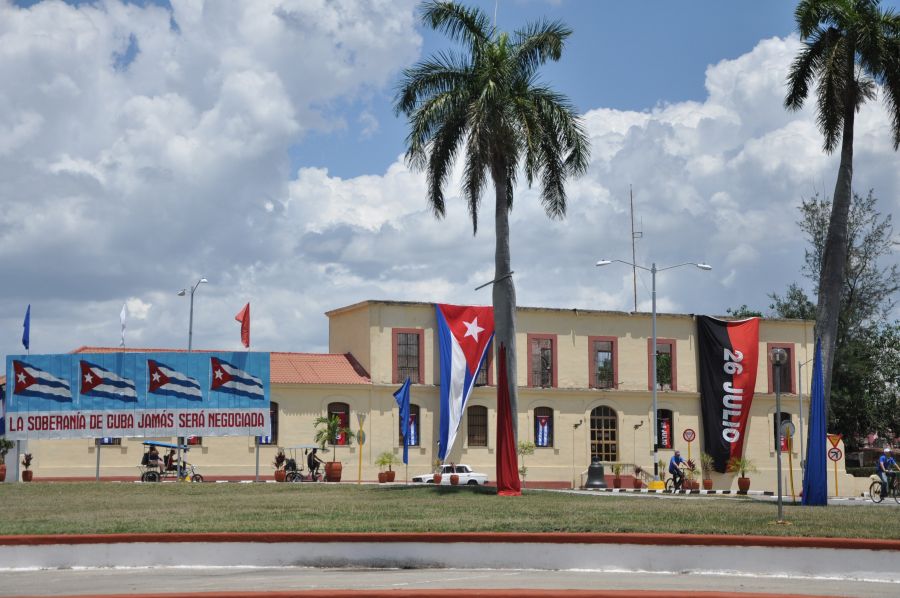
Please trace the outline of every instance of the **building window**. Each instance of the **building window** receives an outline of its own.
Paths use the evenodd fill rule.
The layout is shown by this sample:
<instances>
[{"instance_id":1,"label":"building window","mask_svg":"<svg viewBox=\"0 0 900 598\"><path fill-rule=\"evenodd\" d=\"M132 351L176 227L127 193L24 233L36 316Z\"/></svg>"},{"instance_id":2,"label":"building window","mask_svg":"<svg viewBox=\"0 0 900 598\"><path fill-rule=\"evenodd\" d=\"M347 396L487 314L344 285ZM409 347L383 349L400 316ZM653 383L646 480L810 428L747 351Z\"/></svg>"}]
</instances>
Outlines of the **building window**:
<instances>
[{"instance_id":1,"label":"building window","mask_svg":"<svg viewBox=\"0 0 900 598\"><path fill-rule=\"evenodd\" d=\"M613 409L603 406L592 409L590 416L591 446L591 459L606 462L616 462L618 458L617 415Z\"/></svg>"},{"instance_id":2,"label":"building window","mask_svg":"<svg viewBox=\"0 0 900 598\"><path fill-rule=\"evenodd\" d=\"M796 393L793 376L795 359L794 344L772 343L767 343L767 350L768 376L768 393L775 393L775 367L771 359L771 351L776 348L784 349L787 353L787 360L785 364L780 367L780 391L783 393Z\"/></svg>"},{"instance_id":3,"label":"building window","mask_svg":"<svg viewBox=\"0 0 900 598\"><path fill-rule=\"evenodd\" d=\"M202 446L203 442L203 436L187 436L185 442L186 446Z\"/></svg>"},{"instance_id":4,"label":"building window","mask_svg":"<svg viewBox=\"0 0 900 598\"><path fill-rule=\"evenodd\" d=\"M555 336L527 335L529 350L528 357L529 387L557 387L556 355L556 347Z\"/></svg>"},{"instance_id":5,"label":"building window","mask_svg":"<svg viewBox=\"0 0 900 598\"><path fill-rule=\"evenodd\" d=\"M409 446L420 446L419 425L419 419L420 409L418 405L414 404L410 404L409 409L409 429L410 435ZM404 429L403 422L399 422L399 445L403 447L405 443L404 436Z\"/></svg>"},{"instance_id":6,"label":"building window","mask_svg":"<svg viewBox=\"0 0 900 598\"><path fill-rule=\"evenodd\" d=\"M121 446L121 438L105 437L100 438L95 438L95 445L102 446Z\"/></svg>"},{"instance_id":7,"label":"building window","mask_svg":"<svg viewBox=\"0 0 900 598\"><path fill-rule=\"evenodd\" d=\"M279 408L277 402L270 402L270 436L261 436L257 437L259 445L278 445L278 418Z\"/></svg>"},{"instance_id":8,"label":"building window","mask_svg":"<svg viewBox=\"0 0 900 598\"><path fill-rule=\"evenodd\" d=\"M658 409L657 423L658 447L662 449L669 449L673 448L674 424L673 411L665 409Z\"/></svg>"},{"instance_id":9,"label":"building window","mask_svg":"<svg viewBox=\"0 0 900 598\"><path fill-rule=\"evenodd\" d=\"M349 405L341 402L336 402L334 403L329 403L327 410L329 419L336 417L339 419L341 428L349 428ZM340 445L345 445L350 444L346 435L342 433L339 435L335 444Z\"/></svg>"},{"instance_id":10,"label":"building window","mask_svg":"<svg viewBox=\"0 0 900 598\"><path fill-rule=\"evenodd\" d=\"M482 363L478 371L475 382L475 386L486 386L492 384L491 365L492 367L492 355L491 344L488 344L484 361Z\"/></svg>"},{"instance_id":11,"label":"building window","mask_svg":"<svg viewBox=\"0 0 900 598\"><path fill-rule=\"evenodd\" d=\"M396 329L392 330L393 340L393 363L394 383L403 383L408 376L413 384L424 384L424 332L420 329Z\"/></svg>"},{"instance_id":12,"label":"building window","mask_svg":"<svg viewBox=\"0 0 900 598\"><path fill-rule=\"evenodd\" d=\"M792 415L787 412L780 412L780 419L777 414L773 414L773 438L775 442L778 442L780 437L781 447L781 451L788 451L788 437L780 435L780 424L783 422L790 422L792 419Z\"/></svg>"},{"instance_id":13,"label":"building window","mask_svg":"<svg viewBox=\"0 0 900 598\"><path fill-rule=\"evenodd\" d=\"M467 443L469 447L487 447L487 408L483 406L470 406L467 410Z\"/></svg>"},{"instance_id":14,"label":"building window","mask_svg":"<svg viewBox=\"0 0 900 598\"><path fill-rule=\"evenodd\" d=\"M677 376L676 343L674 339L658 339L656 347L656 358L657 390L666 391L673 391L677 390ZM649 350L653 339L648 339L648 389L652 389L652 371L653 363L652 354Z\"/></svg>"},{"instance_id":15,"label":"building window","mask_svg":"<svg viewBox=\"0 0 900 598\"><path fill-rule=\"evenodd\" d=\"M618 386L617 373L617 339L613 337L589 337L589 365L590 369L589 376L589 384L591 388L604 389L614 389Z\"/></svg>"},{"instance_id":16,"label":"building window","mask_svg":"<svg viewBox=\"0 0 900 598\"><path fill-rule=\"evenodd\" d=\"M553 438L554 422L553 410L548 407L539 407L534 409L534 431L535 445L538 447L552 447L554 442Z\"/></svg>"}]
</instances>

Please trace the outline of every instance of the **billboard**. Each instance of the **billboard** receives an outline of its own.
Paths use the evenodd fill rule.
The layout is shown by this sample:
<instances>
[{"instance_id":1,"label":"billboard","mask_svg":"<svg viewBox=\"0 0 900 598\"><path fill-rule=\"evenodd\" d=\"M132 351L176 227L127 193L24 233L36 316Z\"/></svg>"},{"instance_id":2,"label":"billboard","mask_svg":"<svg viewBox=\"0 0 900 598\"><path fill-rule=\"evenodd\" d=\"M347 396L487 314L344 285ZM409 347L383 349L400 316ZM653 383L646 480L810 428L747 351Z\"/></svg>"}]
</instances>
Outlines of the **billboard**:
<instances>
[{"instance_id":1,"label":"billboard","mask_svg":"<svg viewBox=\"0 0 900 598\"><path fill-rule=\"evenodd\" d=\"M14 439L134 437L269 435L270 366L268 353L234 352L179 353L175 352L120 352L115 353L35 355L7 356L6 365L7 378L5 424L7 438Z\"/></svg>"}]
</instances>

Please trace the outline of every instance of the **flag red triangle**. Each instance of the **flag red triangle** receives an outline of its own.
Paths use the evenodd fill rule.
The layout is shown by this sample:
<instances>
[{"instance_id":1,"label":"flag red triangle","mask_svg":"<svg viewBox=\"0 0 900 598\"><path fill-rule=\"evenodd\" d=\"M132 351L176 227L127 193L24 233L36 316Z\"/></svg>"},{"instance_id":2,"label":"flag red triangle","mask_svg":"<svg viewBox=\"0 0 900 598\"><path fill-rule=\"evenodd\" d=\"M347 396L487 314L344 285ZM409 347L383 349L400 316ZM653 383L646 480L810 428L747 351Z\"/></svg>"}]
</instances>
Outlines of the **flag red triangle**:
<instances>
[{"instance_id":1,"label":"flag red triangle","mask_svg":"<svg viewBox=\"0 0 900 598\"><path fill-rule=\"evenodd\" d=\"M249 348L250 344L250 305L249 301L235 317L235 320L241 323L241 342L245 347Z\"/></svg>"}]
</instances>

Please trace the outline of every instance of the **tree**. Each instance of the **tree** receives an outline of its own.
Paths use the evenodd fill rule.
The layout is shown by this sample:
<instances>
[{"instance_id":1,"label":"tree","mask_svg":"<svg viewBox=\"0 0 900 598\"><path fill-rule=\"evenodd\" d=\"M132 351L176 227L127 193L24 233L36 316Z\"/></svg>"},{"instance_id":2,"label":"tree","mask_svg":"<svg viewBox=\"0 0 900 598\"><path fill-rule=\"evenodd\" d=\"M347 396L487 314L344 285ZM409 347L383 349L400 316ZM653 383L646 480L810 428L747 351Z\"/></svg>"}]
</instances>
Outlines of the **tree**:
<instances>
[{"instance_id":1,"label":"tree","mask_svg":"<svg viewBox=\"0 0 900 598\"><path fill-rule=\"evenodd\" d=\"M877 211L877 199L871 190L865 197L854 193L848 217L848 257L843 278L838 329L836 339L832 391L832 408L829 412L829 428L844 433L848 449L855 448L857 441L871 431L886 432L893 424L898 417L884 410L880 405L896 405L896 380L900 380L900 360L893 357L900 349L891 348L891 340L898 337L897 324L888 324L888 318L895 305L894 296L900 288L900 272L896 266L881 267L881 259L890 255L893 249L893 229L891 215L883 216ZM831 201L814 196L803 200L800 207L801 218L798 224L807 237L809 243L802 272L811 281L817 281L822 264L831 208ZM774 302L770 307L778 317L812 319L815 314L814 305L800 286L792 282L783 297L774 293L770 295Z\"/></svg>"},{"instance_id":2,"label":"tree","mask_svg":"<svg viewBox=\"0 0 900 598\"><path fill-rule=\"evenodd\" d=\"M406 160L413 168L426 172L427 200L436 217L441 218L445 212L443 189L458 153L465 153L462 191L473 225L473 234L477 233L479 208L482 192L490 177L495 193L495 277L493 295L498 373L498 441L501 427L508 424L512 430L511 445L498 447L498 486L502 462L505 471L514 471L517 410L515 327L516 297L512 278L508 219L520 165L529 185L539 178L541 202L549 218L563 218L566 212L566 180L587 170L590 148L580 120L567 98L539 82L538 69L548 61L558 61L571 30L559 22L534 23L512 34L496 31L483 11L449 2L432 0L423 5L422 17L425 24L463 45L464 53L440 53L404 71L394 109L408 118L410 130L407 140Z\"/></svg>"},{"instance_id":3,"label":"tree","mask_svg":"<svg viewBox=\"0 0 900 598\"><path fill-rule=\"evenodd\" d=\"M900 145L900 17L889 10L880 10L880 0L800 0L794 13L803 47L791 66L788 78L788 90L784 104L787 109L798 110L802 107L812 83L817 83L817 121L824 138L824 152L833 153L840 140L841 157L820 271L816 317L816 332L822 343L826 413L829 407L842 287L849 242L847 234L852 182L854 126L855 115L864 101L875 98L877 84L882 86L884 100L892 119L892 132L895 151Z\"/></svg>"},{"instance_id":4,"label":"tree","mask_svg":"<svg viewBox=\"0 0 900 598\"><path fill-rule=\"evenodd\" d=\"M741 319L753 317L762 317L763 313L749 308L747 304L743 304L739 307L735 308L726 308L726 314L731 317Z\"/></svg>"}]
</instances>

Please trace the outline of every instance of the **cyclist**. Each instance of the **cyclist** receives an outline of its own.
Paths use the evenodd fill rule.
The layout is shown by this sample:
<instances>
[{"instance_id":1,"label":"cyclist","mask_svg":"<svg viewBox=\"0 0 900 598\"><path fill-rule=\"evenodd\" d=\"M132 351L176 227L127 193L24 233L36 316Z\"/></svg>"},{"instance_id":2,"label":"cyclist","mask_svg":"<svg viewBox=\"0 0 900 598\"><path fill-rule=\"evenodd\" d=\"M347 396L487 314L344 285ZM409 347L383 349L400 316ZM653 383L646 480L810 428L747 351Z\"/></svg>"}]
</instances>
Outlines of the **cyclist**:
<instances>
[{"instance_id":1,"label":"cyclist","mask_svg":"<svg viewBox=\"0 0 900 598\"><path fill-rule=\"evenodd\" d=\"M687 463L681 456L679 450L676 450L672 458L669 460L668 471L672 476L674 484L674 489L677 490L681 489L684 477L681 468Z\"/></svg>"},{"instance_id":2,"label":"cyclist","mask_svg":"<svg viewBox=\"0 0 900 598\"><path fill-rule=\"evenodd\" d=\"M883 455L879 458L876 471L881 481L881 497L885 499L888 495L888 489L892 483L892 479L900 469L892 455L892 450L889 446L884 449Z\"/></svg>"},{"instance_id":3,"label":"cyclist","mask_svg":"<svg viewBox=\"0 0 900 598\"><path fill-rule=\"evenodd\" d=\"M313 448L307 457L307 465L310 471L310 480L314 482L317 478L317 476L320 465L324 463L317 455L317 449Z\"/></svg>"}]
</instances>

